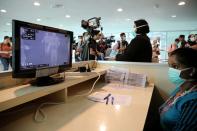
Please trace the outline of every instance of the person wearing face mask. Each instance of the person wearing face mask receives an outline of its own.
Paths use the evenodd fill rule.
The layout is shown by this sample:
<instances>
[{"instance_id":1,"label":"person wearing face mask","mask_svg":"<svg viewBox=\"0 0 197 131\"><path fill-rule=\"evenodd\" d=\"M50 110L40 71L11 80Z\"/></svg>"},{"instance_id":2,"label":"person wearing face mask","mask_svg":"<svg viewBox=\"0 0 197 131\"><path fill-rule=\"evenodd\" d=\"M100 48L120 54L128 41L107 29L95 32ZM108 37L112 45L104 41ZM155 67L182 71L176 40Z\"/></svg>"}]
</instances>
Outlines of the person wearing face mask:
<instances>
[{"instance_id":1,"label":"person wearing face mask","mask_svg":"<svg viewBox=\"0 0 197 131\"><path fill-rule=\"evenodd\" d=\"M196 42L195 35L194 34L190 34L188 37L188 42L187 42L189 46L190 47L197 44Z\"/></svg>"},{"instance_id":2,"label":"person wearing face mask","mask_svg":"<svg viewBox=\"0 0 197 131\"><path fill-rule=\"evenodd\" d=\"M169 54L169 67L168 76L170 81L176 86L175 90L171 93L171 95L164 104L160 107L159 111L160 115L160 122L162 127L164 131L193 131L197 129L197 76L197 51L193 49L189 48L179 48Z\"/></svg>"},{"instance_id":3,"label":"person wearing face mask","mask_svg":"<svg viewBox=\"0 0 197 131\"><path fill-rule=\"evenodd\" d=\"M121 39L119 44L118 45L117 50L118 48L118 53L121 54L125 53L124 52L124 51L128 45L128 42L126 40L126 34L125 33L121 33L120 36Z\"/></svg>"},{"instance_id":4,"label":"person wearing face mask","mask_svg":"<svg viewBox=\"0 0 197 131\"><path fill-rule=\"evenodd\" d=\"M152 62L152 48L150 40L148 36L147 37L147 33L149 33L149 26L146 20L142 19L135 21L134 22L134 30L136 34L135 38L131 40L130 44L126 47L123 54L120 54L116 55L116 60L119 61L137 62Z\"/></svg>"},{"instance_id":5,"label":"person wearing face mask","mask_svg":"<svg viewBox=\"0 0 197 131\"><path fill-rule=\"evenodd\" d=\"M192 34L188 36L188 44L187 42L188 46L189 47L197 50L197 45L196 36L193 34Z\"/></svg>"}]
</instances>

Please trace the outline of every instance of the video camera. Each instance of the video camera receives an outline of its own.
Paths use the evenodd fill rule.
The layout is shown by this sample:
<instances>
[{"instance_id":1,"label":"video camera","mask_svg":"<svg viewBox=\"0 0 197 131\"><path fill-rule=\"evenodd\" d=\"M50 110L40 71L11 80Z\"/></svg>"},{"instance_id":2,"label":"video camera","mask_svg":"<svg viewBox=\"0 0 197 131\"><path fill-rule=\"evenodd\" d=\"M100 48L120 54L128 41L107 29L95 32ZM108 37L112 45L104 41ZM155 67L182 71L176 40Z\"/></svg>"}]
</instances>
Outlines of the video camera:
<instances>
[{"instance_id":1,"label":"video camera","mask_svg":"<svg viewBox=\"0 0 197 131\"><path fill-rule=\"evenodd\" d=\"M93 36L98 34L100 31L99 30L95 30L100 27L100 23L101 17L94 17L92 18L91 18L86 21L87 20L82 20L81 23L81 27L85 29L85 31L86 29L88 33L93 37ZM101 29L102 31L102 28Z\"/></svg>"}]
</instances>

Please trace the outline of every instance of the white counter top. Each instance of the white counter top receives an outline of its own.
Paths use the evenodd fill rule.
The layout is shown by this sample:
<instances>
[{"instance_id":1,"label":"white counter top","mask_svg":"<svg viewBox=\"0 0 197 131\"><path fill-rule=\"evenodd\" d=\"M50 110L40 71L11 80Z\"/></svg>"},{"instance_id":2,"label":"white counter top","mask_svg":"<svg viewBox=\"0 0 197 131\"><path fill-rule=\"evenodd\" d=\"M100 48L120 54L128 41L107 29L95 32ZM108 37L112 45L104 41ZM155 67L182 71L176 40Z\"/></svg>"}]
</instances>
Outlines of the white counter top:
<instances>
[{"instance_id":1,"label":"white counter top","mask_svg":"<svg viewBox=\"0 0 197 131\"><path fill-rule=\"evenodd\" d=\"M17 120L12 122L0 129L2 131L81 131L138 131L142 131L145 123L146 118L154 87L153 84L146 88L137 88L120 90L116 90L107 87L107 85L102 88L102 90L114 93L125 95L130 95L132 98L131 104L128 106L110 105L106 105L102 103L98 103L90 101L85 97L69 98L66 104L50 106L43 108L48 117L46 121L41 123L34 122L32 118L34 114L29 114L24 116Z\"/></svg>"}]
</instances>

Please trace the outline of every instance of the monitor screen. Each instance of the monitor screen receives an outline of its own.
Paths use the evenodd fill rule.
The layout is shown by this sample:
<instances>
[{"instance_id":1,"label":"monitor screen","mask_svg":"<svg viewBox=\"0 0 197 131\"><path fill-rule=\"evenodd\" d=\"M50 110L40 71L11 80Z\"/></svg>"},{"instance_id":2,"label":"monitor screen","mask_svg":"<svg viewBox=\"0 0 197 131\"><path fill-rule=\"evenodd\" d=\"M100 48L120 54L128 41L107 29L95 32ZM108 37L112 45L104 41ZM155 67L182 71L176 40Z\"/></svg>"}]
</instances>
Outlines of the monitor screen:
<instances>
[{"instance_id":1,"label":"monitor screen","mask_svg":"<svg viewBox=\"0 0 197 131\"><path fill-rule=\"evenodd\" d=\"M61 65L67 65L70 61L70 52L69 54L70 46L70 36L62 33L58 33L54 32L44 31L36 29L23 27L20 27L20 44L21 42L20 51L21 55L20 56L21 61L20 62L20 68L23 70L35 68L40 68L53 67Z\"/></svg>"},{"instance_id":2,"label":"monitor screen","mask_svg":"<svg viewBox=\"0 0 197 131\"><path fill-rule=\"evenodd\" d=\"M13 20L12 27L13 32L12 36L13 40L13 57L12 61L13 69L13 77L16 78L30 78L49 75L62 72L66 70L71 67L72 67L72 48L73 36L73 32L56 28L26 22L15 20Z\"/></svg>"}]
</instances>

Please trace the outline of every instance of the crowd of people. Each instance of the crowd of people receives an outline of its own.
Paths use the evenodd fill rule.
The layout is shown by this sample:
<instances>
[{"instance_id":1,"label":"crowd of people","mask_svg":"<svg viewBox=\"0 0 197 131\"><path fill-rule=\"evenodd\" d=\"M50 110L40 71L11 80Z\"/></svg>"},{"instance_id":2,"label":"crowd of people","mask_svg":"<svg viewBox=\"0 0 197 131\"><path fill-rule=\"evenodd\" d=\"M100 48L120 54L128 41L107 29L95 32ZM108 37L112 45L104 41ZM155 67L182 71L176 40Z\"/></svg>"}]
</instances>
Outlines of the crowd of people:
<instances>
[{"instance_id":1,"label":"crowd of people","mask_svg":"<svg viewBox=\"0 0 197 131\"><path fill-rule=\"evenodd\" d=\"M197 50L197 34L191 34L188 36L188 40L186 42L185 37L185 35L180 35L178 39L177 37L174 41L174 43L172 43L168 49L168 53L170 53L179 48L192 48L196 50Z\"/></svg>"},{"instance_id":2,"label":"crowd of people","mask_svg":"<svg viewBox=\"0 0 197 131\"><path fill-rule=\"evenodd\" d=\"M151 44L150 39L147 35L149 32L149 26L148 24L145 20L141 19L140 20L134 21L134 28L133 30L135 35L134 40L133 38L129 44L126 39L127 38L125 33L121 33L120 35L120 39L116 41L112 48L111 45L107 43L105 38L103 34L101 33L95 35L91 40L89 34L87 33L82 34L84 35L78 37L78 42L74 45L76 45L74 49L75 51L75 59L76 61L97 60L114 60L118 61L139 62L153 62L158 63L159 61L160 50L158 40L153 40ZM197 51L197 34L189 34L187 42L185 39L185 35L180 35L179 38L176 38L173 44L172 43L166 52L170 53L179 48L189 48L196 49Z\"/></svg>"},{"instance_id":3,"label":"crowd of people","mask_svg":"<svg viewBox=\"0 0 197 131\"><path fill-rule=\"evenodd\" d=\"M116 45L112 48L110 43L109 45L106 41L106 39L102 33L99 33L92 38L91 39L87 32L82 35L83 36L78 36L78 41L74 44L75 56L75 61L79 61L94 60L106 60L108 56L113 56L112 50L116 53L114 54L123 54L127 46L129 45L126 39L126 35L125 33L121 33L120 36L120 40L117 41Z\"/></svg>"},{"instance_id":4,"label":"crowd of people","mask_svg":"<svg viewBox=\"0 0 197 131\"><path fill-rule=\"evenodd\" d=\"M73 48L75 51L75 61L99 60L114 60L118 61L139 62L154 62L158 63L159 61L160 50L158 40L153 40L151 44L150 39L147 34L150 32L149 27L149 25L146 20L142 19L134 21L133 33L135 37L128 43L126 34L124 33L120 33L120 39L115 42L112 48L112 43L107 43L106 39L103 33L99 32L98 33L91 36L88 32L83 33L83 35L79 36L78 37L78 41L74 44ZM170 53L179 48L189 48L196 49L197 51L197 34L189 34L187 42L185 39L185 35L180 35L178 39L177 37L174 42L175 43L172 43L168 49L168 53ZM12 53L11 54L12 46L11 37L5 36L3 41L0 45L0 60L3 66L3 70L8 70L9 66L11 65L11 61Z\"/></svg>"},{"instance_id":5,"label":"crowd of people","mask_svg":"<svg viewBox=\"0 0 197 131\"><path fill-rule=\"evenodd\" d=\"M121 32L120 36L120 40L117 41L113 47L105 42L104 34L100 33L94 35L92 39L88 34L89 33L85 33L81 36L78 36L78 41L75 45L74 47L75 53L75 59L76 61L97 60L108 60L106 59L121 61L145 62L152 62L152 48L149 37L145 34L149 33L149 27L148 23L144 20L139 20L135 21L135 33L136 36L129 44L126 39L126 34Z\"/></svg>"}]
</instances>

